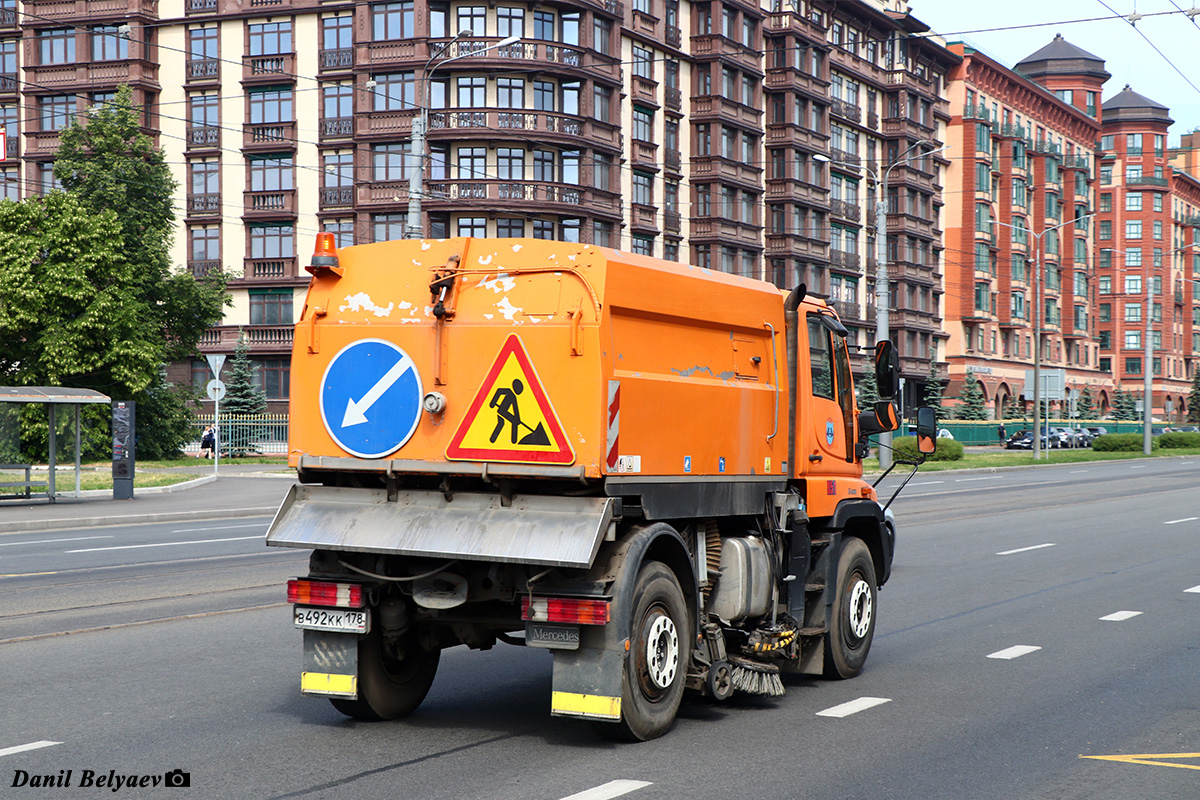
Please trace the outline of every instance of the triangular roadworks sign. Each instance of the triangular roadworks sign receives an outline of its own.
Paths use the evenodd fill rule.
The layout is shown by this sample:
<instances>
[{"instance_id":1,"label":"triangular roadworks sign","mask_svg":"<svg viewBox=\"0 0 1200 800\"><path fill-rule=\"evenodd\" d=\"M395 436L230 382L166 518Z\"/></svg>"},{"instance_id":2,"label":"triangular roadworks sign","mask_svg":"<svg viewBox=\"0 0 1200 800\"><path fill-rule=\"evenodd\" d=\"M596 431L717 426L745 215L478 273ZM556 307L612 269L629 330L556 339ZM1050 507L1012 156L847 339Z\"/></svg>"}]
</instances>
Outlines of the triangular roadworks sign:
<instances>
[{"instance_id":1,"label":"triangular roadworks sign","mask_svg":"<svg viewBox=\"0 0 1200 800\"><path fill-rule=\"evenodd\" d=\"M447 460L465 460L566 465L574 462L575 455L520 337L511 333L492 365L446 450Z\"/></svg>"}]
</instances>

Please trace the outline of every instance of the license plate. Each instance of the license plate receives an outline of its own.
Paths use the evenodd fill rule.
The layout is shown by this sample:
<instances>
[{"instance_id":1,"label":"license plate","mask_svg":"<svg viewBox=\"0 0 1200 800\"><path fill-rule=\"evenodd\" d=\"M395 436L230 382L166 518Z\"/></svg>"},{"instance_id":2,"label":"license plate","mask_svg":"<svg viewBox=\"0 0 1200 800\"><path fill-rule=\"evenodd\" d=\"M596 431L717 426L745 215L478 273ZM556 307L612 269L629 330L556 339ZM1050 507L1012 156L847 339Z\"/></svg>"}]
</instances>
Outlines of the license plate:
<instances>
[{"instance_id":1,"label":"license plate","mask_svg":"<svg viewBox=\"0 0 1200 800\"><path fill-rule=\"evenodd\" d=\"M327 609L296 606L294 610L294 621L295 627L304 629L339 632L364 634L368 632L368 622L369 616L366 610Z\"/></svg>"}]
</instances>

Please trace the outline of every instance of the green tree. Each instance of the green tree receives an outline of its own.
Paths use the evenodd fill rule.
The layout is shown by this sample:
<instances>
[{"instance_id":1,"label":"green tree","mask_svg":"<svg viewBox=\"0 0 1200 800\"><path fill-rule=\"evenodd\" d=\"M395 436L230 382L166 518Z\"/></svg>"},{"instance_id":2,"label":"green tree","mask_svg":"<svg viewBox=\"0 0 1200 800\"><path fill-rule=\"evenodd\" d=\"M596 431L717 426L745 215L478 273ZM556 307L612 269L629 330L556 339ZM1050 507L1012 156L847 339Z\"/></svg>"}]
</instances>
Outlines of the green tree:
<instances>
[{"instance_id":1,"label":"green tree","mask_svg":"<svg viewBox=\"0 0 1200 800\"><path fill-rule=\"evenodd\" d=\"M1126 420L1136 420L1138 417L1136 406L1136 400L1132 394L1118 389L1114 392L1113 409L1112 415L1114 419L1119 421Z\"/></svg>"},{"instance_id":2,"label":"green tree","mask_svg":"<svg viewBox=\"0 0 1200 800\"><path fill-rule=\"evenodd\" d=\"M1009 395L1006 399L1002 411L1003 419L1016 419L1024 416L1023 404L1018 405L1018 401L1015 396Z\"/></svg>"},{"instance_id":3,"label":"green tree","mask_svg":"<svg viewBox=\"0 0 1200 800\"><path fill-rule=\"evenodd\" d=\"M881 399L878 392L878 387L873 369L868 368L856 382L859 409L868 410L872 410L877 402Z\"/></svg>"},{"instance_id":4,"label":"green tree","mask_svg":"<svg viewBox=\"0 0 1200 800\"><path fill-rule=\"evenodd\" d=\"M1076 402L1076 410L1078 418L1085 420L1095 419L1097 411L1094 397L1089 386L1084 386Z\"/></svg>"},{"instance_id":5,"label":"green tree","mask_svg":"<svg viewBox=\"0 0 1200 800\"><path fill-rule=\"evenodd\" d=\"M956 418L963 420L984 420L988 419L983 391L974 372L966 372L964 384L960 397L960 404L956 410Z\"/></svg>"},{"instance_id":6,"label":"green tree","mask_svg":"<svg viewBox=\"0 0 1200 800\"><path fill-rule=\"evenodd\" d=\"M1188 397L1188 408L1187 421L1191 423L1200 423L1200 369L1194 369L1194 371L1191 390Z\"/></svg>"},{"instance_id":7,"label":"green tree","mask_svg":"<svg viewBox=\"0 0 1200 800\"><path fill-rule=\"evenodd\" d=\"M249 348L244 336L239 334L226 381L226 394L221 403L222 414L239 415L265 414L267 410L266 394L254 383L253 367L249 357Z\"/></svg>"},{"instance_id":8,"label":"green tree","mask_svg":"<svg viewBox=\"0 0 1200 800\"><path fill-rule=\"evenodd\" d=\"M936 362L931 360L930 373L924 388L923 397L923 404L932 408L935 413L935 418L939 421L948 418L942 404L942 386Z\"/></svg>"}]
</instances>

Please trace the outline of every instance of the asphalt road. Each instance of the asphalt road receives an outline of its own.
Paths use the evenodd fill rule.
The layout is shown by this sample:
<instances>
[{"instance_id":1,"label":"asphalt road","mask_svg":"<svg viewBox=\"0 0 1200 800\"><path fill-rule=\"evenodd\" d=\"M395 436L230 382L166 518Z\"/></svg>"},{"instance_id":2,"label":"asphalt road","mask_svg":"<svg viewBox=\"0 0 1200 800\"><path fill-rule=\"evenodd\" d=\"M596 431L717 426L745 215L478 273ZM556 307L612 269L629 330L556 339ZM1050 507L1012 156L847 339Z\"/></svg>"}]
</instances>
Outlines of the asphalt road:
<instances>
[{"instance_id":1,"label":"asphalt road","mask_svg":"<svg viewBox=\"0 0 1200 800\"><path fill-rule=\"evenodd\" d=\"M786 697L770 700L739 696L724 705L691 698L668 737L635 746L599 740L588 725L548 715L551 661L548 653L503 646L484 653L448 650L427 703L409 720L379 725L347 721L325 702L299 696L300 638L281 599L285 578L304 571L304 553L261 549L265 518L11 534L0 542L0 675L6 687L0 709L0 797L80 797L82 773L155 775L179 768L190 773L192 796L208 798L329 797L500 798L631 797L1065 799L1194 798L1200 796L1200 625L1200 461L1168 459L963 474L919 474L896 503L898 550L892 579L882 591L875 644L864 674L852 681L789 680ZM13 787L18 772L55 777L72 770L72 789ZM1082 757L1139 755L1150 764ZM121 789L119 795L158 796L153 787Z\"/></svg>"}]
</instances>

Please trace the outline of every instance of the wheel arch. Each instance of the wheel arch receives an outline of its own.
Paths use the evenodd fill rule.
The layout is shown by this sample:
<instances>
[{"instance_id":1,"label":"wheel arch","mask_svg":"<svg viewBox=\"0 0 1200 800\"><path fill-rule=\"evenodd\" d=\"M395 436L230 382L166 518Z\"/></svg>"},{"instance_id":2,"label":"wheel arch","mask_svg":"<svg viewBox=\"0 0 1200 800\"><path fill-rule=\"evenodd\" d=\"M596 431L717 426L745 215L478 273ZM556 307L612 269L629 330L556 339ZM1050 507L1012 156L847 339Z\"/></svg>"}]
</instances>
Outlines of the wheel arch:
<instances>
[{"instance_id":1,"label":"wheel arch","mask_svg":"<svg viewBox=\"0 0 1200 800\"><path fill-rule=\"evenodd\" d=\"M878 586L882 586L890 576L893 555L891 541L884 533L885 518L883 510L878 503L868 500L847 500L839 503L830 522L830 527L836 530L840 530L846 535L861 539L867 546L874 564Z\"/></svg>"},{"instance_id":2,"label":"wheel arch","mask_svg":"<svg viewBox=\"0 0 1200 800\"><path fill-rule=\"evenodd\" d=\"M649 524L631 527L619 540L619 546L624 552L612 591L613 596L620 608L628 608L631 603L637 575L645 561L652 560L664 563L675 575L680 585L692 617L690 622L693 629L697 628L697 615L695 611L698 583L688 549L680 533L672 526L662 521ZM624 614L617 616L617 634L622 640L630 636L629 621Z\"/></svg>"}]
</instances>

